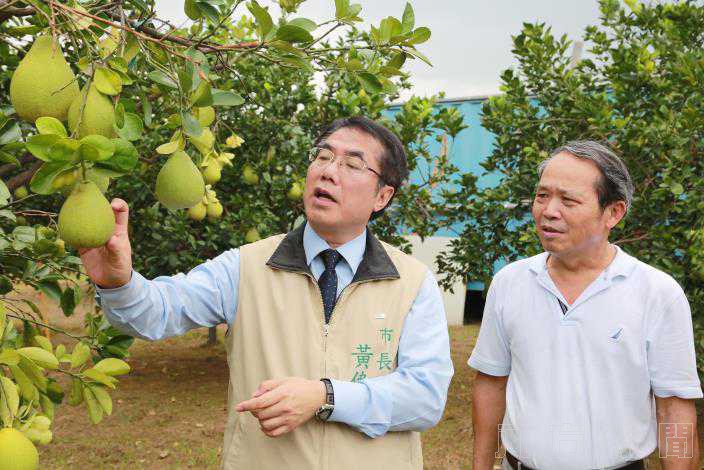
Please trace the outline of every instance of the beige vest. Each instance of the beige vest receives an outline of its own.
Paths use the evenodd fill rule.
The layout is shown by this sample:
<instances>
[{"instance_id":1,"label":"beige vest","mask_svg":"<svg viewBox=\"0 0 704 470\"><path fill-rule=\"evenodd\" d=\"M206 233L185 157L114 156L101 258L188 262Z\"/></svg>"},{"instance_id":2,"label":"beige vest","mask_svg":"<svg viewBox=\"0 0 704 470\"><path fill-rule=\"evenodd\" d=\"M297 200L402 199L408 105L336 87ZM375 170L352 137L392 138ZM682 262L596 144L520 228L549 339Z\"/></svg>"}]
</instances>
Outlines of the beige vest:
<instances>
[{"instance_id":1,"label":"beige vest","mask_svg":"<svg viewBox=\"0 0 704 470\"><path fill-rule=\"evenodd\" d=\"M248 399L264 380L294 376L313 379L325 377L349 381L388 374L395 370L399 340L405 318L425 278L427 267L418 261L368 234L364 257L350 285L344 289L336 304L329 325L325 327L321 293L305 261L302 226L285 236L279 235L241 247L238 309L235 320L226 337L230 375L228 408L229 414L224 440L222 469L263 470L306 469L335 470L354 469L415 470L422 469L420 434L412 431L390 432L374 440L344 424L331 422L321 423L315 417L288 434L275 438L267 437L260 429L258 421L249 412L239 413L233 409L238 402Z\"/></svg>"}]
</instances>

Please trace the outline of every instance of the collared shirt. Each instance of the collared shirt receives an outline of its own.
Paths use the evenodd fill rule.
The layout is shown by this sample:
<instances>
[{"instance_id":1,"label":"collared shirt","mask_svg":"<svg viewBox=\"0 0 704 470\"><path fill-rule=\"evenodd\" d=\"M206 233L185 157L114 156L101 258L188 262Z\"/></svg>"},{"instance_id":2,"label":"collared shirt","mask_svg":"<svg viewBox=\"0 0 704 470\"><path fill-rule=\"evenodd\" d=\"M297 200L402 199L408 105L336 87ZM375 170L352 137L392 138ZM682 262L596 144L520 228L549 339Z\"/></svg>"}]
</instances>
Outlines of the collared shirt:
<instances>
[{"instance_id":1,"label":"collared shirt","mask_svg":"<svg viewBox=\"0 0 704 470\"><path fill-rule=\"evenodd\" d=\"M424 282L406 318L399 342L396 371L385 376L367 379L359 383L334 380L335 405L331 420L345 423L373 438L389 431L423 430L435 425L442 416L450 380L454 372L450 356L448 331L441 292L432 274L429 270ZM161 276L149 281L134 270L128 284L115 289L101 289L96 286L97 297L110 323L128 334L148 340L155 340L184 333L193 328L214 326L221 323L234 324L239 290L239 249L232 249L190 270L188 274L179 273L173 276ZM366 230L361 235L336 249L343 256L335 268L338 279L338 296L351 281L363 257L366 246ZM306 223L303 241L308 266L316 279L323 273L324 265L319 253L331 247Z\"/></svg>"},{"instance_id":2,"label":"collared shirt","mask_svg":"<svg viewBox=\"0 0 704 470\"><path fill-rule=\"evenodd\" d=\"M701 398L702 394L696 368L691 313L684 292L670 276L630 256L617 247L616 257L563 314L558 299L569 305L548 274L546 253L510 264L496 274L490 286L478 340L468 362L471 367L493 376L508 376L505 413L501 434L506 449L530 467L542 469L566 469L608 468L646 457L657 445L657 426L653 393L660 397Z\"/></svg>"}]
</instances>

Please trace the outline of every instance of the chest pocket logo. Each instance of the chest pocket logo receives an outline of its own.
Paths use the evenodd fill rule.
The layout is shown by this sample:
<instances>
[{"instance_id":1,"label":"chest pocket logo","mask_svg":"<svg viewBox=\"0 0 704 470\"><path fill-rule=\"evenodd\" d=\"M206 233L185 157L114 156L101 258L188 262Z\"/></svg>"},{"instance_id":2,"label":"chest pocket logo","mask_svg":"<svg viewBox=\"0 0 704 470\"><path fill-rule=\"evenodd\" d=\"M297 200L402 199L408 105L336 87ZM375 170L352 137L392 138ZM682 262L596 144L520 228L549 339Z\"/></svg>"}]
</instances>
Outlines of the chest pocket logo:
<instances>
[{"instance_id":1,"label":"chest pocket logo","mask_svg":"<svg viewBox=\"0 0 704 470\"><path fill-rule=\"evenodd\" d=\"M612 342L617 343L621 341L625 334L625 329L623 326L619 325L619 326L612 330L612 332L609 336L609 340Z\"/></svg>"}]
</instances>

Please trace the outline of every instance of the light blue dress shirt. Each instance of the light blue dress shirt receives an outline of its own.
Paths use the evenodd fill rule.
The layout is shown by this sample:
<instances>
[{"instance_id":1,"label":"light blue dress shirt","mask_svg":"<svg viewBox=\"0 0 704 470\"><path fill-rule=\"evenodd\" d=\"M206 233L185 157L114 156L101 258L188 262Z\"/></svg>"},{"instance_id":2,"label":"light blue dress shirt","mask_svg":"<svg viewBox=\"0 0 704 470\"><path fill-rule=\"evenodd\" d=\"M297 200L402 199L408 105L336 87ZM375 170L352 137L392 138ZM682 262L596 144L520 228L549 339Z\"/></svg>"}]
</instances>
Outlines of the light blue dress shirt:
<instances>
[{"instance_id":1,"label":"light blue dress shirt","mask_svg":"<svg viewBox=\"0 0 704 470\"><path fill-rule=\"evenodd\" d=\"M415 430L421 431L433 426L441 419L453 370L450 354L448 331L441 293L434 276L429 271L407 316L400 336L396 369L392 373L358 382L332 380L335 396L335 408L329 420L345 423L371 437L378 437L389 431ZM155 340L184 333L193 328L214 326L221 323L233 324L237 309L239 278L239 249L231 249L183 274L163 276L148 280L134 270L128 284L114 289L103 289L96 287L97 299L111 324L128 334L148 340ZM363 257L366 245L366 231L359 236L336 249L343 257L336 267L338 281L338 296L351 281ZM324 265L319 253L331 247L306 223L303 240L307 263L316 279L324 272Z\"/></svg>"}]
</instances>

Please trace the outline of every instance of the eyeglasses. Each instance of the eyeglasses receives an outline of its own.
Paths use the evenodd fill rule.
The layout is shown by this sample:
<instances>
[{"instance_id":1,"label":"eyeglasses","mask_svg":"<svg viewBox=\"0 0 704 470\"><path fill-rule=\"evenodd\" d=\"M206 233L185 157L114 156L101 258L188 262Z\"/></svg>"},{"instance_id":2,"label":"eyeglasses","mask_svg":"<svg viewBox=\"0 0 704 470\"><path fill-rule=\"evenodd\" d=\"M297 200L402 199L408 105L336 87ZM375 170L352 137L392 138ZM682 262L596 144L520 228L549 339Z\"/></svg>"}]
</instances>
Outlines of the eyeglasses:
<instances>
[{"instance_id":1,"label":"eyeglasses","mask_svg":"<svg viewBox=\"0 0 704 470\"><path fill-rule=\"evenodd\" d=\"M384 182L384 180L380 173L370 167L361 157L349 155L335 155L330 149L319 147L313 147L309 152L309 161L311 166L325 167L336 160L338 160L338 164L342 166L342 168L353 174L362 175L366 169L377 175L382 182Z\"/></svg>"}]
</instances>

